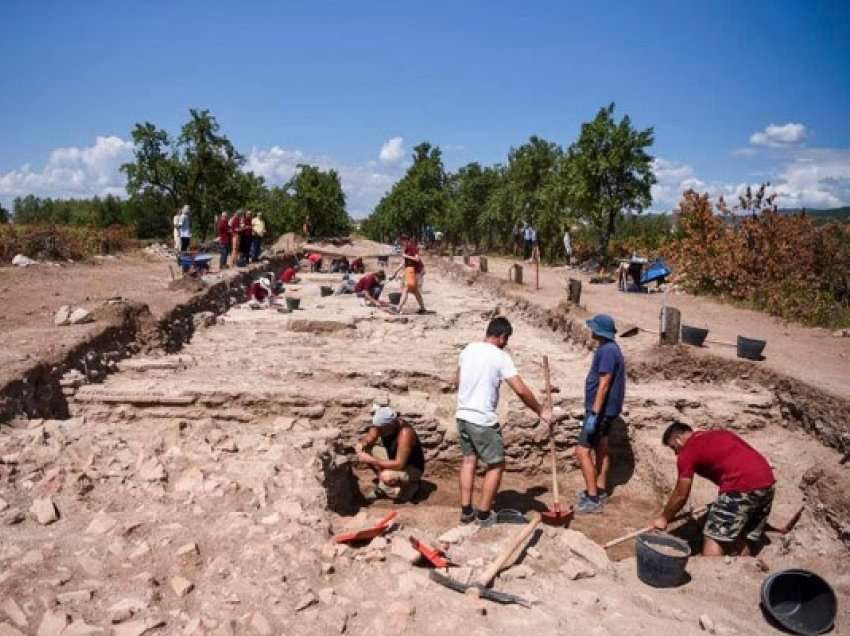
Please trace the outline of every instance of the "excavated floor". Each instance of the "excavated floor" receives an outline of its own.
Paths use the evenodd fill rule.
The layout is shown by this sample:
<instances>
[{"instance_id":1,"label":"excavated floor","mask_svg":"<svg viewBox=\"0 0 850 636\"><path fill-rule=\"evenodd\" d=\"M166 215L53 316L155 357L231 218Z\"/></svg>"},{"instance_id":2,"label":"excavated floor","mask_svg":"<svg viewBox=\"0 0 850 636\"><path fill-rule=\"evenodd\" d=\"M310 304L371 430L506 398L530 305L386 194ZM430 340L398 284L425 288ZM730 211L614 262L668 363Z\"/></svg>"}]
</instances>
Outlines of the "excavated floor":
<instances>
[{"instance_id":1,"label":"excavated floor","mask_svg":"<svg viewBox=\"0 0 850 636\"><path fill-rule=\"evenodd\" d=\"M675 591L655 590L637 582L630 543L611 552L617 563L575 582L561 567L570 553L561 530L547 529L534 538L534 547L496 581L496 587L535 600L533 610L488 605L486 615L474 614L468 600L427 580L427 570L407 563L402 544L410 534L433 543L448 531L461 535L450 551L468 576L481 569L518 526L482 530L466 538L457 529L455 397L449 384L462 346L480 338L500 299L437 274L427 276L426 301L435 314L394 316L363 306L354 296L320 297L318 279L289 292L300 297L303 309L291 313L233 308L214 325L199 331L179 354L126 360L103 384L81 386L70 401L74 418L64 421L23 421L0 433L0 596L12 599L21 612L0 603L0 624L5 616L26 634L63 620L81 633L143 633L147 628L165 633L438 634L464 620L471 634L506 634L530 628L546 634L577 630L590 634L700 633L699 614L710 613L720 633L758 634L771 633L757 612L758 588L766 568L809 567L832 579L839 592L848 593L847 552L835 535L807 510L793 537L766 547L760 559L690 561L691 583ZM744 380L715 385L653 380L629 383L624 428L612 432L614 492L605 514L576 519L572 527L601 543L650 522L675 478L675 459L660 443L661 430L674 417L696 425L733 427L769 456L781 481L773 514L779 525L804 501L799 479L810 466L837 463L838 455L801 432L783 428L781 411L770 391ZM352 463L354 445L375 405L390 404L413 423L426 447L426 485L417 503L393 506L384 500L365 507L356 489L367 486L364 473ZM527 322L522 315L508 315L515 327L509 349L523 377L539 394L543 384L541 357L549 355L557 406L566 414L556 433L563 502L572 504L581 482L572 460L590 351ZM550 503L547 431L505 388L500 412L508 451L508 470L497 505L526 512L544 509ZM393 543L346 550L329 543L330 534L374 522L393 507L400 525L388 538ZM29 512L34 500L51 497L59 520L41 526ZM695 506L714 498L711 485L698 482L693 498Z\"/></svg>"}]
</instances>

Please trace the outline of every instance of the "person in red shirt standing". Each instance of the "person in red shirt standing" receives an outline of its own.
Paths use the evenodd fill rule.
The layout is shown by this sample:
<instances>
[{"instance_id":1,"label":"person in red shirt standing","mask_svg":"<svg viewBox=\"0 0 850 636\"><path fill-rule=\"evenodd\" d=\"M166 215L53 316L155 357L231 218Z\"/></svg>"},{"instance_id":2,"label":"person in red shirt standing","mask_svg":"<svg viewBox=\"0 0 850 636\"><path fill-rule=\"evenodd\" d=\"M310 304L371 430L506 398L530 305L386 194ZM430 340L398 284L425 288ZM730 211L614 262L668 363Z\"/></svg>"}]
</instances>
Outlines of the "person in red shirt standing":
<instances>
[{"instance_id":1,"label":"person in red shirt standing","mask_svg":"<svg viewBox=\"0 0 850 636\"><path fill-rule=\"evenodd\" d=\"M703 556L750 555L752 547L761 542L773 504L775 477L767 460L739 436L727 430L694 431L688 424L676 421L664 431L662 442L677 454L678 481L665 507L652 525L662 531L688 501L694 475L698 475L716 484L719 490L718 498L711 506L703 531L704 537Z\"/></svg>"},{"instance_id":2,"label":"person in red shirt standing","mask_svg":"<svg viewBox=\"0 0 850 636\"><path fill-rule=\"evenodd\" d=\"M230 266L232 267L236 266L238 258L241 239L241 234L244 218L242 210L237 210L230 221L230 233L232 238L230 260Z\"/></svg>"},{"instance_id":3,"label":"person in red shirt standing","mask_svg":"<svg viewBox=\"0 0 850 636\"><path fill-rule=\"evenodd\" d=\"M220 270L224 269L228 267L228 259L230 252L232 240L232 235L230 229L230 222L228 218L227 212L222 212L217 227L218 241L220 245Z\"/></svg>"},{"instance_id":4,"label":"person in red shirt standing","mask_svg":"<svg viewBox=\"0 0 850 636\"><path fill-rule=\"evenodd\" d=\"M424 265L416 244L415 240L402 235L401 239L404 244L403 253L403 261L392 277L394 279L403 268L405 275L404 287L397 311L400 313L405 304L409 293L414 295L419 305L419 313L422 314L426 313L424 301L422 297L421 290L424 273Z\"/></svg>"}]
</instances>

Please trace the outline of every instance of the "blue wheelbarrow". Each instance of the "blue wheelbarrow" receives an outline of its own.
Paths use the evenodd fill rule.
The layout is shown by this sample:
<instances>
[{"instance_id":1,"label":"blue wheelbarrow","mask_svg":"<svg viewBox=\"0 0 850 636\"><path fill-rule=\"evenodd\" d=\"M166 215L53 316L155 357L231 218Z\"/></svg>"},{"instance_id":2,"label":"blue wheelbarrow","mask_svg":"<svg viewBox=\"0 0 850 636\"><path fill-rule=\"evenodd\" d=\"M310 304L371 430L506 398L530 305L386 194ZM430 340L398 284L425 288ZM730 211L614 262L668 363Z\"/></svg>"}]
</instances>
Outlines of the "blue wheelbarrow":
<instances>
[{"instance_id":1,"label":"blue wheelbarrow","mask_svg":"<svg viewBox=\"0 0 850 636\"><path fill-rule=\"evenodd\" d=\"M213 254L194 254L185 252L178 255L178 262L184 274L188 274L193 276L202 275L209 272Z\"/></svg>"}]
</instances>

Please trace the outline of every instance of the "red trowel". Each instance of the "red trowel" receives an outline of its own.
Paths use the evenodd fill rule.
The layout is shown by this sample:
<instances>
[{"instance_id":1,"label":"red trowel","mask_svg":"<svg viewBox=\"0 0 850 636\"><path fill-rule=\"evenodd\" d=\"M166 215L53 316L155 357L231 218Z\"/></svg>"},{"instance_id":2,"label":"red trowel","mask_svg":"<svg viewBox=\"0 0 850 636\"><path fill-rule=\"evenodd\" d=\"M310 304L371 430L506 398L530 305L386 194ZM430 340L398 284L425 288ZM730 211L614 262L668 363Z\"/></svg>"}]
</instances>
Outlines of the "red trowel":
<instances>
[{"instance_id":1,"label":"red trowel","mask_svg":"<svg viewBox=\"0 0 850 636\"><path fill-rule=\"evenodd\" d=\"M372 539L385 533L393 524L393 520L397 515L397 511L391 511L373 526L359 531L344 533L336 535L333 539L338 543L354 543L361 542Z\"/></svg>"}]
</instances>

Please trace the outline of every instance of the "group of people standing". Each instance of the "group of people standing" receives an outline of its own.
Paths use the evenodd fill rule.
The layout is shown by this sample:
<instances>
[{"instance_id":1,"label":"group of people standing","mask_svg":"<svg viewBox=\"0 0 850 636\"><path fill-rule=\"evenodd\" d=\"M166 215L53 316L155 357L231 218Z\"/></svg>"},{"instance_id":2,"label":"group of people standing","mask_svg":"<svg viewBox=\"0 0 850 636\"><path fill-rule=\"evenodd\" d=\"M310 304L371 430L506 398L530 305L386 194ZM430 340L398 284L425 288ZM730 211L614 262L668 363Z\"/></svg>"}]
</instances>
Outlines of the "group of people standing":
<instances>
[{"instance_id":1,"label":"group of people standing","mask_svg":"<svg viewBox=\"0 0 850 636\"><path fill-rule=\"evenodd\" d=\"M220 269L236 266L242 267L251 262L258 262L262 249L262 244L266 231L265 222L260 212L254 213L250 211L238 210L230 216L227 212L222 212L217 224L217 237L220 249Z\"/></svg>"}]
</instances>

